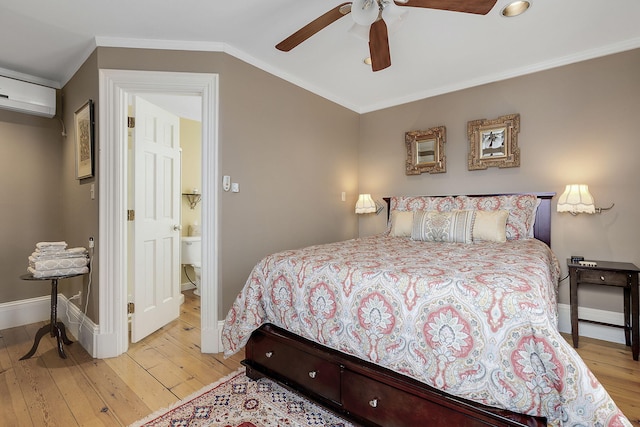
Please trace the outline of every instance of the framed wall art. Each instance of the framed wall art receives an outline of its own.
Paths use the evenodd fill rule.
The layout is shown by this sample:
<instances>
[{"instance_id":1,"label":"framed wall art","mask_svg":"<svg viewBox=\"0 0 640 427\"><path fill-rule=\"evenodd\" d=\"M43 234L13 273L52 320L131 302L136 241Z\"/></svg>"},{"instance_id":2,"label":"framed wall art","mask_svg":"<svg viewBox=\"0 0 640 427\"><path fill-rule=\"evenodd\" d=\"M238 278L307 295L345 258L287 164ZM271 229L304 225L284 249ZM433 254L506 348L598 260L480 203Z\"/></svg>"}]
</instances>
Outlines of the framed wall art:
<instances>
[{"instance_id":1,"label":"framed wall art","mask_svg":"<svg viewBox=\"0 0 640 427\"><path fill-rule=\"evenodd\" d=\"M469 151L468 166L468 170L481 170L490 167L497 167L501 168L516 167L520 167L520 151L518 145L518 135L520 127L520 114L512 114L499 117L493 120L481 119L468 122L467 128L470 147Z\"/></svg>"},{"instance_id":2,"label":"framed wall art","mask_svg":"<svg viewBox=\"0 0 640 427\"><path fill-rule=\"evenodd\" d=\"M82 179L94 176L94 141L95 137L94 132L94 108L93 101L90 99L74 113L75 139L76 163L76 179Z\"/></svg>"},{"instance_id":3,"label":"framed wall art","mask_svg":"<svg viewBox=\"0 0 640 427\"><path fill-rule=\"evenodd\" d=\"M406 169L406 175L416 175L424 173L442 173L446 172L446 159L444 147L446 140L446 129L443 125L425 130L410 131L405 133L405 142L407 150Z\"/></svg>"}]
</instances>

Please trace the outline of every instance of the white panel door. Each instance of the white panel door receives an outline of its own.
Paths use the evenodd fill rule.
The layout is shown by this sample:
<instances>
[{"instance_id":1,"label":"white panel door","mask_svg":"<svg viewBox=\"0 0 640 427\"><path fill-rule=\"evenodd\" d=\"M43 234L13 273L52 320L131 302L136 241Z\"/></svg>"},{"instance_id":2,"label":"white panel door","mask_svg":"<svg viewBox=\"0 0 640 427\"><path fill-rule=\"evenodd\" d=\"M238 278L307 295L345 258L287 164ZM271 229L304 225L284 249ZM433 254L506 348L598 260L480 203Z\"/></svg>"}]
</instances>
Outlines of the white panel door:
<instances>
[{"instance_id":1,"label":"white panel door","mask_svg":"<svg viewBox=\"0 0 640 427\"><path fill-rule=\"evenodd\" d=\"M179 119L180 118L136 96L134 102L135 125L134 130L134 204L135 216L133 228L133 259L131 263L134 293L135 312L132 316L131 331L131 341L135 343L178 317L181 303L180 282L180 197L181 157L179 135Z\"/></svg>"}]
</instances>

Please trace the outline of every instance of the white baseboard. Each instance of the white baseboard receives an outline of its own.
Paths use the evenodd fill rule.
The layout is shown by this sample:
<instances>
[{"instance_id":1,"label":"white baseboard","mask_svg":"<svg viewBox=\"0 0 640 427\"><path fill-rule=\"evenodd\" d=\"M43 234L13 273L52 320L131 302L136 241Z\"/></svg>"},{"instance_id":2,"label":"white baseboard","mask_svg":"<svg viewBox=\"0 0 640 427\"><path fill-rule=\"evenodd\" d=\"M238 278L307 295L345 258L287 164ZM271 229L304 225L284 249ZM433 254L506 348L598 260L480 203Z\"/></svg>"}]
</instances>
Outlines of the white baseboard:
<instances>
[{"instance_id":1,"label":"white baseboard","mask_svg":"<svg viewBox=\"0 0 640 427\"><path fill-rule=\"evenodd\" d=\"M69 301L64 295L58 294L58 317L67 327L67 331L77 339L82 347L93 357L110 357L101 354L100 343L102 339L99 335L99 328L91 319L87 318L77 306ZM6 329L49 320L50 314L50 296L40 297L0 304L0 330ZM623 329L588 323L580 321L579 328L579 335L606 341L624 344L625 342ZM579 309L579 317L605 323L618 324L622 325L624 321L623 313L613 312L583 307ZM565 333L571 333L570 308L568 304L559 304L558 308L559 316L559 331ZM221 332L225 321L219 320L217 331L218 349L222 350ZM82 330L78 331L81 323Z\"/></svg>"},{"instance_id":2,"label":"white baseboard","mask_svg":"<svg viewBox=\"0 0 640 427\"><path fill-rule=\"evenodd\" d=\"M51 311L50 296L39 297L0 304L0 330L21 326L44 321L47 322L50 320ZM64 323L67 332L72 340L78 340L81 346L86 349L89 354L94 355L94 349L96 348L95 339L98 329L96 325L88 318L82 312L79 308L72 303L62 294L58 294L57 309L58 320ZM82 330L79 334L79 328L82 321Z\"/></svg>"},{"instance_id":3,"label":"white baseboard","mask_svg":"<svg viewBox=\"0 0 640 427\"><path fill-rule=\"evenodd\" d=\"M0 330L17 327L50 319L50 296L39 297L0 304Z\"/></svg>"},{"instance_id":4,"label":"white baseboard","mask_svg":"<svg viewBox=\"0 0 640 427\"><path fill-rule=\"evenodd\" d=\"M624 330L620 328L611 327L583 322L579 322L579 335L583 337L587 337L621 344L625 344ZM623 313L612 312L584 307L578 309L580 318L606 323L623 325L624 321L624 317ZM560 332L571 334L570 307L568 304L558 304L559 323L558 327ZM218 324L219 337L218 338L218 348L223 351L221 335L224 324L224 320L220 320Z\"/></svg>"},{"instance_id":5,"label":"white baseboard","mask_svg":"<svg viewBox=\"0 0 640 427\"><path fill-rule=\"evenodd\" d=\"M584 322L579 322L579 336L587 337L616 343L625 344L624 330L621 328L612 327ZM580 318L605 323L620 325L624 325L624 314L584 307L580 307L578 311ZM570 309L569 304L558 304L559 322L559 331L565 333L571 333Z\"/></svg>"},{"instance_id":6,"label":"white baseboard","mask_svg":"<svg viewBox=\"0 0 640 427\"><path fill-rule=\"evenodd\" d=\"M74 336L79 343L92 357L96 357L98 346L97 341L99 329L97 325L83 313L81 309L66 298L67 297L59 293L58 298L58 319L63 322L67 329L67 332Z\"/></svg>"},{"instance_id":7,"label":"white baseboard","mask_svg":"<svg viewBox=\"0 0 640 427\"><path fill-rule=\"evenodd\" d=\"M218 323L218 348L220 352L223 352L224 351L221 335L222 337L222 332L224 325L224 320L220 320Z\"/></svg>"}]
</instances>

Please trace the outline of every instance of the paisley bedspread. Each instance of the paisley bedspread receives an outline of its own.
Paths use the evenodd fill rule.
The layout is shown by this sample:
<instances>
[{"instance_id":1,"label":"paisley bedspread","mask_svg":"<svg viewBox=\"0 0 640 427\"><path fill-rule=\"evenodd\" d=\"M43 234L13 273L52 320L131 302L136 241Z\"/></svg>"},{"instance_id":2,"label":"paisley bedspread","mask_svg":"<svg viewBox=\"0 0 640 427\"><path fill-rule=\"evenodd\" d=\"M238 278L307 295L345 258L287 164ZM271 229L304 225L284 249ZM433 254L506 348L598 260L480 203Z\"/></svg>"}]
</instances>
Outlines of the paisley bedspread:
<instances>
[{"instance_id":1,"label":"paisley bedspread","mask_svg":"<svg viewBox=\"0 0 640 427\"><path fill-rule=\"evenodd\" d=\"M222 335L226 356L239 351L246 343L252 331L265 323L270 323L330 347L397 371L452 394L488 405L526 414L546 416L551 426L632 426L579 356L557 331L557 283L560 272L557 259L546 245L534 239L510 240L504 243L478 242L472 244L420 242L405 238L378 235L371 237L277 253L265 258L255 266L246 284L227 315Z\"/></svg>"}]
</instances>

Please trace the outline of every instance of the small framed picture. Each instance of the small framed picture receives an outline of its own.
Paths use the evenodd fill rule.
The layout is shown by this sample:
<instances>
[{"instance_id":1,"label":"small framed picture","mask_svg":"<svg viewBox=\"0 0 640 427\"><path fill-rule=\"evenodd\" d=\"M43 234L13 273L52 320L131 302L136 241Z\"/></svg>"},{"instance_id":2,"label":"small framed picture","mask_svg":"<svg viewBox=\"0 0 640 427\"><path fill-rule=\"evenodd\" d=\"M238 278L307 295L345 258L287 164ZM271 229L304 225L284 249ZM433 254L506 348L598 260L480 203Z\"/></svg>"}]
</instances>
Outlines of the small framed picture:
<instances>
[{"instance_id":1,"label":"small framed picture","mask_svg":"<svg viewBox=\"0 0 640 427\"><path fill-rule=\"evenodd\" d=\"M406 175L416 175L424 173L442 173L446 172L446 159L444 151L444 145L446 141L446 129L443 125L422 131L411 131L405 133L405 142L407 150L406 169Z\"/></svg>"},{"instance_id":2,"label":"small framed picture","mask_svg":"<svg viewBox=\"0 0 640 427\"><path fill-rule=\"evenodd\" d=\"M520 118L519 114L511 114L491 120L483 119L468 122L468 136L470 145L468 163L468 170L475 170L486 169L489 167L498 167L503 168L520 166L520 153L518 145L518 136L520 125Z\"/></svg>"},{"instance_id":3,"label":"small framed picture","mask_svg":"<svg viewBox=\"0 0 640 427\"><path fill-rule=\"evenodd\" d=\"M92 100L88 100L85 104L76 111L74 116L75 138L76 164L76 179L82 179L94 176L94 157L93 153L94 149L94 106Z\"/></svg>"}]
</instances>

